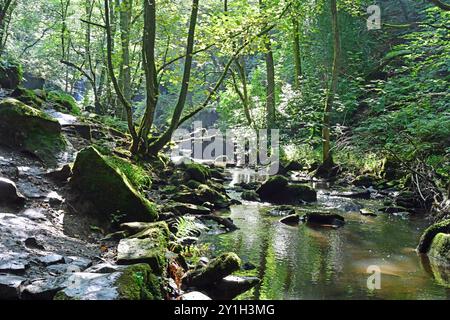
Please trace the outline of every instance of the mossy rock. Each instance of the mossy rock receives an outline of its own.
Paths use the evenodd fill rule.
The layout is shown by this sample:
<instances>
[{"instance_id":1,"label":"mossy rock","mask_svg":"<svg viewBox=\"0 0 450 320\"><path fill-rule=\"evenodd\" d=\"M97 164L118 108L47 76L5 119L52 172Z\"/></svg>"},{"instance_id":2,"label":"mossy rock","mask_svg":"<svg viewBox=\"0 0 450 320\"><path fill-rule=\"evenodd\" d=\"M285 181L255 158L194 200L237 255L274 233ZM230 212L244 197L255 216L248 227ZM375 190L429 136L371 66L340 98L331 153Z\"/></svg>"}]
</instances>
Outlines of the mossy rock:
<instances>
[{"instance_id":1,"label":"mossy rock","mask_svg":"<svg viewBox=\"0 0 450 320\"><path fill-rule=\"evenodd\" d=\"M93 203L100 214L119 223L137 221L151 222L157 219L157 210L155 205L146 199L135 189L126 176L114 163L101 154L93 147L88 147L79 152L73 167L73 176L70 182L74 188L78 189L83 197Z\"/></svg>"},{"instance_id":2,"label":"mossy rock","mask_svg":"<svg viewBox=\"0 0 450 320\"><path fill-rule=\"evenodd\" d=\"M77 104L76 100L70 95L64 92L56 91L52 91L47 94L47 99L54 109L60 112L73 114L74 115L80 115L81 111Z\"/></svg>"},{"instance_id":3,"label":"mossy rock","mask_svg":"<svg viewBox=\"0 0 450 320\"><path fill-rule=\"evenodd\" d=\"M61 127L57 120L54 119L37 109L29 106L13 98L8 98L0 101L0 134L2 137L1 142L6 145L26 151L34 154L46 163L52 165L56 163L56 155L65 148L66 142L61 133Z\"/></svg>"},{"instance_id":4,"label":"mossy rock","mask_svg":"<svg viewBox=\"0 0 450 320\"><path fill-rule=\"evenodd\" d=\"M197 181L201 183L205 183L209 178L210 180L211 174L210 169L203 165L195 163L185 164L185 171L184 173L185 181L193 180Z\"/></svg>"},{"instance_id":5,"label":"mossy rock","mask_svg":"<svg viewBox=\"0 0 450 320\"><path fill-rule=\"evenodd\" d=\"M449 264L450 264L450 234L440 233L439 233L435 235L431 244L430 249L428 253L429 256L435 258L444 263Z\"/></svg>"},{"instance_id":6,"label":"mossy rock","mask_svg":"<svg viewBox=\"0 0 450 320\"><path fill-rule=\"evenodd\" d=\"M260 201L259 196L254 190L246 190L242 192L241 197L243 200L252 201Z\"/></svg>"},{"instance_id":7,"label":"mossy rock","mask_svg":"<svg viewBox=\"0 0 450 320\"><path fill-rule=\"evenodd\" d=\"M34 107L38 109L40 109L41 108L44 101L39 97L31 90L26 89L21 87L17 87L11 94L11 98L12 97L26 104Z\"/></svg>"},{"instance_id":8,"label":"mossy rock","mask_svg":"<svg viewBox=\"0 0 450 320\"><path fill-rule=\"evenodd\" d=\"M351 183L355 186L362 187L369 187L375 185L376 179L376 177L372 175L367 174L365 175L360 175L355 178Z\"/></svg>"},{"instance_id":9,"label":"mossy rock","mask_svg":"<svg viewBox=\"0 0 450 320\"><path fill-rule=\"evenodd\" d=\"M228 253L224 253L219 256L211 261L207 266L193 270L189 271L183 278L183 285L187 287L195 287L200 288L209 286L223 279L223 278L240 269L241 261L239 257L234 253L230 252Z\"/></svg>"},{"instance_id":10,"label":"mossy rock","mask_svg":"<svg viewBox=\"0 0 450 320\"><path fill-rule=\"evenodd\" d=\"M162 280L153 273L149 265L145 264L137 264L127 267L120 271L106 274L98 273L88 273L84 272L76 273L69 277L66 288L56 293L54 300L163 300L162 284Z\"/></svg>"},{"instance_id":11,"label":"mossy rock","mask_svg":"<svg viewBox=\"0 0 450 320\"><path fill-rule=\"evenodd\" d=\"M165 257L167 242L164 242L159 239L149 238L140 239L137 238L125 239L120 240L117 250L117 264L130 265L138 263L145 263L151 266L153 272L159 275L164 274L166 263L166 257Z\"/></svg>"},{"instance_id":12,"label":"mossy rock","mask_svg":"<svg viewBox=\"0 0 450 320\"><path fill-rule=\"evenodd\" d=\"M434 238L438 233L450 233L450 219L448 219L432 225L425 230L420 239L418 244L417 251L420 253L428 253Z\"/></svg>"},{"instance_id":13,"label":"mossy rock","mask_svg":"<svg viewBox=\"0 0 450 320\"><path fill-rule=\"evenodd\" d=\"M310 212L306 212L302 218L302 220L306 221L308 223L316 225L342 227L345 223L345 218L337 214L326 212L320 212L312 211Z\"/></svg>"},{"instance_id":14,"label":"mossy rock","mask_svg":"<svg viewBox=\"0 0 450 320\"><path fill-rule=\"evenodd\" d=\"M19 64L8 61L0 61L0 87L7 89L14 89L19 86L22 80L23 76L22 68Z\"/></svg>"},{"instance_id":15,"label":"mossy rock","mask_svg":"<svg viewBox=\"0 0 450 320\"><path fill-rule=\"evenodd\" d=\"M309 202L313 202L317 200L317 196L316 191L309 187L305 185L297 184L289 184L288 179L282 176L278 175L270 178L258 188L256 192L257 192L260 197L262 201L268 201L273 203L284 204L298 204L304 201Z\"/></svg>"}]
</instances>

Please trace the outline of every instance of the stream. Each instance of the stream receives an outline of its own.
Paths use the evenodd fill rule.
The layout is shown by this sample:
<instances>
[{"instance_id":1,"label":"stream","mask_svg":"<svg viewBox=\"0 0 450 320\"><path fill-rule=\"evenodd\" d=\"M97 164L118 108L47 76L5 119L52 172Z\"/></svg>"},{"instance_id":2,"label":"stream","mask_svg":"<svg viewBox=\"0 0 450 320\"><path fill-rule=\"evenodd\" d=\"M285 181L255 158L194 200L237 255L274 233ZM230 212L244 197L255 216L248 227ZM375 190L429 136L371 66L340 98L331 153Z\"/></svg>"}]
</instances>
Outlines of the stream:
<instances>
[{"instance_id":1,"label":"stream","mask_svg":"<svg viewBox=\"0 0 450 320\"><path fill-rule=\"evenodd\" d=\"M218 234L212 231L202 236L201 242L209 244L211 250L216 254L229 251L235 251L247 265L254 265L254 270L249 270L249 275L254 275L262 279L261 284L237 298L240 299L434 299L450 299L450 286L440 285L427 258L418 256L414 249L422 232L430 223L421 216L404 217L383 213L375 217L364 216L359 213L359 208L368 208L374 210L383 206L383 199L372 200L351 199L329 195L329 191L322 186L314 186L318 192L318 203L302 207L331 209L345 218L346 224L340 228L311 227L301 223L297 226L289 226L279 222L280 217L271 216L267 212L276 206L265 203L242 201L242 205L235 205L223 216L229 216L240 229L234 232ZM368 266L378 266L381 271L381 289L368 289L367 280L373 274L367 272ZM255 180L255 175L241 169L231 169L232 180L230 186L238 182ZM231 198L242 200L237 192L229 190Z\"/></svg>"}]
</instances>

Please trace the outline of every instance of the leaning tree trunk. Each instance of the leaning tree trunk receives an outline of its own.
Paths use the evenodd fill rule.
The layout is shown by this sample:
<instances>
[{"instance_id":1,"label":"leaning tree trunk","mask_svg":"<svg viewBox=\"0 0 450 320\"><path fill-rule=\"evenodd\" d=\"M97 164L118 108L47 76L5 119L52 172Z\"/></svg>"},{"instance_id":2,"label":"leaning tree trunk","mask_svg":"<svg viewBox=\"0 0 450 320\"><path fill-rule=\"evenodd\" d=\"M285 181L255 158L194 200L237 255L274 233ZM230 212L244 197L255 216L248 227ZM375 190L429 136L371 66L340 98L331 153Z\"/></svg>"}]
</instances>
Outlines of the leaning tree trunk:
<instances>
[{"instance_id":1,"label":"leaning tree trunk","mask_svg":"<svg viewBox=\"0 0 450 320\"><path fill-rule=\"evenodd\" d=\"M156 25L156 0L144 0L144 23L143 46L143 66L146 82L146 91L147 95L146 100L146 107L139 131L138 135L143 143L145 145L139 146L142 152L147 152L147 144L148 136L154 120L154 116L158 99L158 93L157 74L155 60Z\"/></svg>"},{"instance_id":2,"label":"leaning tree trunk","mask_svg":"<svg viewBox=\"0 0 450 320\"><path fill-rule=\"evenodd\" d=\"M175 108L169 128L164 132L162 136L149 146L149 152L153 155L157 154L166 144L170 142L173 133L178 127L185 104L188 92L193 58L193 51L195 35L195 30L197 22L198 12L199 0L193 0L192 10L190 19L190 23L186 50L186 54L183 77L179 98Z\"/></svg>"},{"instance_id":3,"label":"leaning tree trunk","mask_svg":"<svg viewBox=\"0 0 450 320\"><path fill-rule=\"evenodd\" d=\"M340 41L337 9L336 0L331 0L332 29L333 33L333 46L334 52L333 57L332 76L330 86L327 92L325 105L323 115L323 120L322 139L323 143L322 160L323 161L320 172L329 173L333 165L333 162L330 144L330 117L335 97L337 91L340 51Z\"/></svg>"}]
</instances>

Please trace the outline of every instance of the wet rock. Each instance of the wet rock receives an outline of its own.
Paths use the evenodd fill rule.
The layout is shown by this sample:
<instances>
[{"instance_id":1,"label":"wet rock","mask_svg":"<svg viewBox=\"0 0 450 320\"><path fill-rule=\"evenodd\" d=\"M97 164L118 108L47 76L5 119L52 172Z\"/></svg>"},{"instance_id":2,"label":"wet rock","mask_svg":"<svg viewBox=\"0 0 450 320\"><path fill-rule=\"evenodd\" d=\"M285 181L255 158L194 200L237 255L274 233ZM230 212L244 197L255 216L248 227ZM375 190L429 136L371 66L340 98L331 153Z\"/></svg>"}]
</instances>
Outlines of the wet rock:
<instances>
[{"instance_id":1,"label":"wet rock","mask_svg":"<svg viewBox=\"0 0 450 320\"><path fill-rule=\"evenodd\" d=\"M126 223L122 223L120 226L121 229L125 231L131 235L138 233L152 227L152 223L144 222L130 222Z\"/></svg>"},{"instance_id":2,"label":"wet rock","mask_svg":"<svg viewBox=\"0 0 450 320\"><path fill-rule=\"evenodd\" d=\"M291 214L293 215L289 215L280 219L279 222L284 224L291 225L298 225L300 220L300 216L296 214Z\"/></svg>"},{"instance_id":3,"label":"wet rock","mask_svg":"<svg viewBox=\"0 0 450 320\"><path fill-rule=\"evenodd\" d=\"M345 218L337 214L322 212L307 212L302 218L308 223L316 225L327 226L342 227L345 223Z\"/></svg>"},{"instance_id":4,"label":"wet rock","mask_svg":"<svg viewBox=\"0 0 450 320\"><path fill-rule=\"evenodd\" d=\"M117 263L129 265L139 263L148 263L156 274L161 274L164 270L166 261L165 256L165 247L153 239L146 238L148 239L122 239L119 243L117 250Z\"/></svg>"},{"instance_id":5,"label":"wet rock","mask_svg":"<svg viewBox=\"0 0 450 320\"><path fill-rule=\"evenodd\" d=\"M185 293L180 296L180 300L193 301L212 300L211 298L204 294L198 291L193 291L191 292Z\"/></svg>"},{"instance_id":6,"label":"wet rock","mask_svg":"<svg viewBox=\"0 0 450 320\"><path fill-rule=\"evenodd\" d=\"M187 246L192 245L198 242L198 238L196 237L186 236L188 237L184 237L177 239L177 243L178 243L183 246Z\"/></svg>"},{"instance_id":7,"label":"wet rock","mask_svg":"<svg viewBox=\"0 0 450 320\"><path fill-rule=\"evenodd\" d=\"M242 269L248 271L248 270L252 270L256 269L256 266L250 262L247 262L242 265Z\"/></svg>"},{"instance_id":8,"label":"wet rock","mask_svg":"<svg viewBox=\"0 0 450 320\"><path fill-rule=\"evenodd\" d=\"M58 153L65 148L66 142L61 133L61 127L58 122L41 111L32 107L28 106L17 100L10 98L0 101L0 136L2 136L2 143L10 147L15 148L32 153L48 164L54 164Z\"/></svg>"},{"instance_id":9,"label":"wet rock","mask_svg":"<svg viewBox=\"0 0 450 320\"><path fill-rule=\"evenodd\" d=\"M173 210L179 213L179 215L189 214L200 215L207 215L211 213L211 209L209 209L203 206L191 204L189 203L177 203L172 206Z\"/></svg>"},{"instance_id":10,"label":"wet rock","mask_svg":"<svg viewBox=\"0 0 450 320\"><path fill-rule=\"evenodd\" d=\"M273 203L288 204L300 204L304 202L313 202L317 200L317 195L316 191L309 187L305 185L297 184L289 184L287 178L280 176L275 176L270 178L257 189L257 193L262 201L268 201Z\"/></svg>"},{"instance_id":11,"label":"wet rock","mask_svg":"<svg viewBox=\"0 0 450 320\"><path fill-rule=\"evenodd\" d=\"M71 185L81 193L82 197L93 203L98 211L104 219L111 221L113 214L121 220L118 222L145 221L152 221L157 219L157 213L156 206L141 195L136 191L123 173L110 161L103 156L93 147L88 147L78 153L73 169L73 175L71 181Z\"/></svg>"},{"instance_id":12,"label":"wet rock","mask_svg":"<svg viewBox=\"0 0 450 320\"><path fill-rule=\"evenodd\" d=\"M268 211L268 214L271 216L286 216L295 214L295 210L293 207L289 206L278 206Z\"/></svg>"},{"instance_id":13,"label":"wet rock","mask_svg":"<svg viewBox=\"0 0 450 320\"><path fill-rule=\"evenodd\" d=\"M388 207L384 207L379 209L379 211L391 214L400 212L404 212L408 210L407 209L403 207L390 206Z\"/></svg>"},{"instance_id":14,"label":"wet rock","mask_svg":"<svg viewBox=\"0 0 450 320\"><path fill-rule=\"evenodd\" d=\"M39 261L46 266L54 265L55 264L64 263L65 261L64 257L58 254L51 254L46 256L38 258Z\"/></svg>"},{"instance_id":15,"label":"wet rock","mask_svg":"<svg viewBox=\"0 0 450 320\"><path fill-rule=\"evenodd\" d=\"M198 218L203 221L207 220L211 220L216 222L220 225L224 227L229 231L233 231L239 229L234 223L232 219L228 217L228 218L221 217L214 215L203 215Z\"/></svg>"},{"instance_id":16,"label":"wet rock","mask_svg":"<svg viewBox=\"0 0 450 320\"><path fill-rule=\"evenodd\" d=\"M435 236L440 233L444 233L446 234L450 233L450 219L448 219L434 224L427 228L422 235L419 241L418 248L417 246L417 251L420 253L427 253L429 250Z\"/></svg>"},{"instance_id":17,"label":"wet rock","mask_svg":"<svg viewBox=\"0 0 450 320\"><path fill-rule=\"evenodd\" d=\"M252 190L247 190L242 193L241 197L243 200L252 201L260 201L259 195L254 191Z\"/></svg>"},{"instance_id":18,"label":"wet rock","mask_svg":"<svg viewBox=\"0 0 450 320\"><path fill-rule=\"evenodd\" d=\"M19 193L16 186L14 182L8 179L0 177L0 204L22 204L25 202L25 198Z\"/></svg>"},{"instance_id":19,"label":"wet rock","mask_svg":"<svg viewBox=\"0 0 450 320\"><path fill-rule=\"evenodd\" d=\"M21 275L19 274L24 274L26 270L29 266L29 264L18 261L8 260L10 261L3 261L5 262L0 261L0 273L7 273L16 274Z\"/></svg>"},{"instance_id":20,"label":"wet rock","mask_svg":"<svg viewBox=\"0 0 450 320\"><path fill-rule=\"evenodd\" d=\"M364 208L363 208L361 209L360 210L360 214L364 216L370 216L375 217L377 216L372 210Z\"/></svg>"},{"instance_id":21,"label":"wet rock","mask_svg":"<svg viewBox=\"0 0 450 320\"><path fill-rule=\"evenodd\" d=\"M231 275L224 278L215 284L213 288L207 289L206 290L209 296L214 300L231 300L243 293L249 290L260 283L260 279L256 277L249 277L235 276Z\"/></svg>"},{"instance_id":22,"label":"wet rock","mask_svg":"<svg viewBox=\"0 0 450 320\"><path fill-rule=\"evenodd\" d=\"M92 265L92 261L89 259L83 257L73 256L67 256L69 257L65 257L65 263L68 264L79 267L82 270L84 270Z\"/></svg>"},{"instance_id":23,"label":"wet rock","mask_svg":"<svg viewBox=\"0 0 450 320\"><path fill-rule=\"evenodd\" d=\"M52 300L57 292L65 288L65 282L69 276L68 274L66 277L51 277L42 279L38 279L31 281L31 283L23 287L21 294L21 299L28 300Z\"/></svg>"},{"instance_id":24,"label":"wet rock","mask_svg":"<svg viewBox=\"0 0 450 320\"><path fill-rule=\"evenodd\" d=\"M128 266L120 265L116 265L108 263L101 263L96 265L95 265L85 270L86 273L103 273L103 274L107 273L111 273L115 272L120 271L126 268Z\"/></svg>"},{"instance_id":25,"label":"wet rock","mask_svg":"<svg viewBox=\"0 0 450 320\"><path fill-rule=\"evenodd\" d=\"M450 234L438 233L434 237L430 247L430 250L428 251L428 255L433 258L439 260L439 262L450 265Z\"/></svg>"},{"instance_id":26,"label":"wet rock","mask_svg":"<svg viewBox=\"0 0 450 320\"><path fill-rule=\"evenodd\" d=\"M56 170L46 173L45 176L55 181L64 182L68 180L71 176L72 174L72 170L70 166L70 165L67 164L62 167Z\"/></svg>"},{"instance_id":27,"label":"wet rock","mask_svg":"<svg viewBox=\"0 0 450 320\"><path fill-rule=\"evenodd\" d=\"M26 280L25 278L18 276L6 274L0 274L0 298L4 300L15 300L19 299L21 286Z\"/></svg>"},{"instance_id":28,"label":"wet rock","mask_svg":"<svg viewBox=\"0 0 450 320\"><path fill-rule=\"evenodd\" d=\"M246 190L255 190L262 184L258 182L239 182L241 183L237 183L233 186L239 187Z\"/></svg>"},{"instance_id":29,"label":"wet rock","mask_svg":"<svg viewBox=\"0 0 450 320\"><path fill-rule=\"evenodd\" d=\"M174 196L173 194L172 200L179 202L192 204L199 205L203 205L206 203L211 203L216 208L227 208L230 206L230 202L226 194L225 190L217 190L209 185L201 184L195 187L195 190L183 191L177 192Z\"/></svg>"},{"instance_id":30,"label":"wet rock","mask_svg":"<svg viewBox=\"0 0 450 320\"><path fill-rule=\"evenodd\" d=\"M161 284L160 279L153 274L149 266L145 264L138 264L128 267L124 270L108 274L96 273L76 273L70 276L64 284L65 288L55 295L55 300L154 300L158 300L162 299Z\"/></svg>"},{"instance_id":31,"label":"wet rock","mask_svg":"<svg viewBox=\"0 0 450 320\"><path fill-rule=\"evenodd\" d=\"M26 89L21 87L17 87L10 95L12 97L26 104L34 107L38 109L42 108L43 100L39 97L31 90Z\"/></svg>"},{"instance_id":32,"label":"wet rock","mask_svg":"<svg viewBox=\"0 0 450 320\"><path fill-rule=\"evenodd\" d=\"M33 237L29 237L31 238L27 238L24 243L26 247L30 249L45 250L45 247L37 241L37 239Z\"/></svg>"},{"instance_id":33,"label":"wet rock","mask_svg":"<svg viewBox=\"0 0 450 320\"><path fill-rule=\"evenodd\" d=\"M355 191L337 192L333 192L331 195L333 196L349 198L358 199L370 199L371 197L371 192L368 190L365 190L361 191Z\"/></svg>"},{"instance_id":34,"label":"wet rock","mask_svg":"<svg viewBox=\"0 0 450 320\"><path fill-rule=\"evenodd\" d=\"M359 175L361 176L357 176L351 183L355 186L360 187L367 187L372 186L376 184L376 177L375 177L371 175Z\"/></svg>"},{"instance_id":35,"label":"wet rock","mask_svg":"<svg viewBox=\"0 0 450 320\"><path fill-rule=\"evenodd\" d=\"M232 253L225 253L214 259L205 267L189 271L185 275L182 280L184 287L206 287L221 280L225 277L238 270L239 270L241 262L239 258L236 254Z\"/></svg>"},{"instance_id":36,"label":"wet rock","mask_svg":"<svg viewBox=\"0 0 450 320\"><path fill-rule=\"evenodd\" d=\"M66 131L68 129L73 131L83 138L90 141L92 138L91 130L91 126L88 124L71 124L63 127Z\"/></svg>"}]
</instances>

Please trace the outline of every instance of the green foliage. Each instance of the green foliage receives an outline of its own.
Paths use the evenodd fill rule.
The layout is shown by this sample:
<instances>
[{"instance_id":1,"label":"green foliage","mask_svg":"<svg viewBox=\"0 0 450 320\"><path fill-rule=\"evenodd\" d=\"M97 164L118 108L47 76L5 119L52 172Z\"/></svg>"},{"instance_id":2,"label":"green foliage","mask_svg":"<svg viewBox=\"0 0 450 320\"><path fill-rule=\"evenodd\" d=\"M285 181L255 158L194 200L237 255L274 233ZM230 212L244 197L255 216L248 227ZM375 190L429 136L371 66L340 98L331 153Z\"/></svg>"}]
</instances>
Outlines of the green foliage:
<instances>
[{"instance_id":1,"label":"green foliage","mask_svg":"<svg viewBox=\"0 0 450 320\"><path fill-rule=\"evenodd\" d=\"M106 156L105 160L112 166L119 169L128 179L131 183L136 189L141 191L149 189L151 186L151 179L148 171L141 166L132 163L128 160L114 156Z\"/></svg>"}]
</instances>

